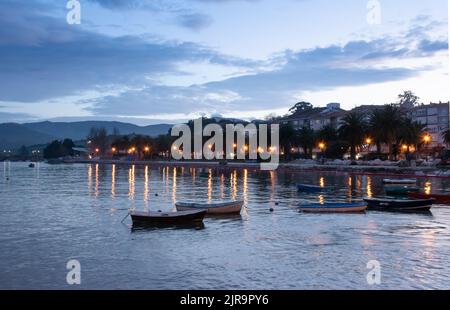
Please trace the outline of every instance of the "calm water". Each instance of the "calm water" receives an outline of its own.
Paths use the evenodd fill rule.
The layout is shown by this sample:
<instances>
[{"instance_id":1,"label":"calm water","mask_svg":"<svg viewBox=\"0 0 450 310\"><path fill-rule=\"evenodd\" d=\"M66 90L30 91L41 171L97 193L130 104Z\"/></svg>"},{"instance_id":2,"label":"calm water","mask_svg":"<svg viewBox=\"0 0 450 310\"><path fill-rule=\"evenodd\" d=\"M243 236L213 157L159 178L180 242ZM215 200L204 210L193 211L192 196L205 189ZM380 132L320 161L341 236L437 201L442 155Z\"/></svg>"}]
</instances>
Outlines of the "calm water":
<instances>
[{"instance_id":1,"label":"calm water","mask_svg":"<svg viewBox=\"0 0 450 310\"><path fill-rule=\"evenodd\" d=\"M76 288L137 289L380 289L450 288L450 207L435 207L430 215L369 212L359 215L312 215L296 213L296 205L300 202L355 198L382 194L381 178L330 173L283 174L245 170L227 171L99 165L40 165L31 169L24 163L0 163L0 289L30 288L71 289L66 283L66 263L71 259L80 260L82 285ZM140 210L173 210L173 201L187 199L212 200L222 198L244 198L247 207L241 217L205 219L205 229L168 229L131 231L129 218L122 224L128 208ZM295 182L321 184L335 188L329 194L305 196L296 192ZM382 285L373 287L366 283L367 262L375 259L381 263ZM424 189L433 191L450 190L450 180L423 179L418 182Z\"/></svg>"}]
</instances>

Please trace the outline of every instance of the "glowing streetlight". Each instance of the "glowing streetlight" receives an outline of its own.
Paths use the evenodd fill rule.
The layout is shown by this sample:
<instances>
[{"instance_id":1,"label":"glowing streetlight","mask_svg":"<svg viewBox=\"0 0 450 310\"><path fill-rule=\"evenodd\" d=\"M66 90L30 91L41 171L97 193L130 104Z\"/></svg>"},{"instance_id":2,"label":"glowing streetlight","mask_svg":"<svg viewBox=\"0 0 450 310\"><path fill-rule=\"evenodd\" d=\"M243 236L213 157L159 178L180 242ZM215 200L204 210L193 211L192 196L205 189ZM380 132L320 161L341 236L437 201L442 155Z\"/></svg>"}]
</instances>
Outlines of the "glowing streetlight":
<instances>
[{"instance_id":1,"label":"glowing streetlight","mask_svg":"<svg viewBox=\"0 0 450 310\"><path fill-rule=\"evenodd\" d=\"M149 152L150 151L150 147L146 146L145 148L144 146L144 152Z\"/></svg>"},{"instance_id":2,"label":"glowing streetlight","mask_svg":"<svg viewBox=\"0 0 450 310\"><path fill-rule=\"evenodd\" d=\"M114 147L112 147L111 151L114 153L118 150Z\"/></svg>"},{"instance_id":3,"label":"glowing streetlight","mask_svg":"<svg viewBox=\"0 0 450 310\"><path fill-rule=\"evenodd\" d=\"M428 134L427 134L423 137L423 141L427 144L431 142L432 141L432 137Z\"/></svg>"},{"instance_id":4,"label":"glowing streetlight","mask_svg":"<svg viewBox=\"0 0 450 310\"><path fill-rule=\"evenodd\" d=\"M402 149L405 151L409 150L408 149L408 146L406 145L402 145Z\"/></svg>"},{"instance_id":5,"label":"glowing streetlight","mask_svg":"<svg viewBox=\"0 0 450 310\"><path fill-rule=\"evenodd\" d=\"M318 145L319 149L322 151L326 148L326 144L324 142L320 142Z\"/></svg>"},{"instance_id":6,"label":"glowing streetlight","mask_svg":"<svg viewBox=\"0 0 450 310\"><path fill-rule=\"evenodd\" d=\"M95 153L99 153L100 152L99 148L96 148L95 151Z\"/></svg>"},{"instance_id":7,"label":"glowing streetlight","mask_svg":"<svg viewBox=\"0 0 450 310\"><path fill-rule=\"evenodd\" d=\"M370 138L366 138L365 143L366 141L367 146L368 145L372 144L372 139Z\"/></svg>"}]
</instances>

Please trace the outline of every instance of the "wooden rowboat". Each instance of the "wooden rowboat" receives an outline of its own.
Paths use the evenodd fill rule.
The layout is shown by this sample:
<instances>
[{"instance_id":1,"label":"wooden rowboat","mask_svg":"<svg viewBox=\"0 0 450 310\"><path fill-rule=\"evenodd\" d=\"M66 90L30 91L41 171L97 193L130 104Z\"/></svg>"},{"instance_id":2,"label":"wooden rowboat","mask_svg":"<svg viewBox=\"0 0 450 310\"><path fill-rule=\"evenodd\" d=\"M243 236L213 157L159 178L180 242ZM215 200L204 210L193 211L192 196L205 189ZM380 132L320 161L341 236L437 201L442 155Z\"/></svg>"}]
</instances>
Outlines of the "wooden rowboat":
<instances>
[{"instance_id":1,"label":"wooden rowboat","mask_svg":"<svg viewBox=\"0 0 450 310\"><path fill-rule=\"evenodd\" d=\"M383 184L416 184L417 182L417 180L415 179L383 179Z\"/></svg>"},{"instance_id":2,"label":"wooden rowboat","mask_svg":"<svg viewBox=\"0 0 450 310\"><path fill-rule=\"evenodd\" d=\"M435 201L434 199L417 199L413 200L399 199L372 198L366 198L365 200L368 204L369 211L370 209L386 211L405 212L423 212L429 211Z\"/></svg>"},{"instance_id":3,"label":"wooden rowboat","mask_svg":"<svg viewBox=\"0 0 450 310\"><path fill-rule=\"evenodd\" d=\"M243 204L244 206L244 201L222 201L224 202L207 203L185 202L176 202L175 204L177 211L198 210L205 210L209 214L239 214L241 211Z\"/></svg>"},{"instance_id":4,"label":"wooden rowboat","mask_svg":"<svg viewBox=\"0 0 450 310\"><path fill-rule=\"evenodd\" d=\"M131 218L132 218L133 226L166 226L188 224L198 224L202 223L203 219L206 214L206 210L199 210L197 211L168 212L140 212L136 211L130 212Z\"/></svg>"},{"instance_id":5,"label":"wooden rowboat","mask_svg":"<svg viewBox=\"0 0 450 310\"><path fill-rule=\"evenodd\" d=\"M450 194L429 194L421 193L411 192L409 193L408 194L409 198L414 199L434 199L436 203L441 204L450 204Z\"/></svg>"},{"instance_id":6,"label":"wooden rowboat","mask_svg":"<svg viewBox=\"0 0 450 310\"><path fill-rule=\"evenodd\" d=\"M299 205L299 212L318 213L357 213L364 212L367 208L367 202L356 202L354 203L327 203L321 204Z\"/></svg>"},{"instance_id":7,"label":"wooden rowboat","mask_svg":"<svg viewBox=\"0 0 450 310\"><path fill-rule=\"evenodd\" d=\"M416 186L398 185L386 185L384 188L387 195L407 195L411 192L417 192L421 189L420 188Z\"/></svg>"},{"instance_id":8,"label":"wooden rowboat","mask_svg":"<svg viewBox=\"0 0 450 310\"><path fill-rule=\"evenodd\" d=\"M303 192L315 193L316 192L321 192L325 190L323 187L314 185L304 184L297 184L297 187L298 191Z\"/></svg>"}]
</instances>

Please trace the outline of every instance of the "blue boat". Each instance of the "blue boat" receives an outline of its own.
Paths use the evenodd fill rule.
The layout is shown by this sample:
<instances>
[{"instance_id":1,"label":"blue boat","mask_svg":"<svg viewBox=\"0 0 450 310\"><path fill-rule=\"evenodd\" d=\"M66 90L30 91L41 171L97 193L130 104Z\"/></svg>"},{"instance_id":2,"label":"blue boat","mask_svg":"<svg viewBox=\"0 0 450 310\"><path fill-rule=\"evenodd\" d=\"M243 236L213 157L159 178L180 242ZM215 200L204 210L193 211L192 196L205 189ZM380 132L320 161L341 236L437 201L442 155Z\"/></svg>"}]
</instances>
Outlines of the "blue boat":
<instances>
[{"instance_id":1,"label":"blue boat","mask_svg":"<svg viewBox=\"0 0 450 310\"><path fill-rule=\"evenodd\" d=\"M303 192L315 193L316 192L321 192L325 190L326 189L320 186L305 184L297 184L297 187L298 191Z\"/></svg>"},{"instance_id":2,"label":"blue boat","mask_svg":"<svg viewBox=\"0 0 450 310\"><path fill-rule=\"evenodd\" d=\"M363 202L343 203L326 203L321 204L319 203L315 204L299 205L299 212L318 213L357 213L364 212L367 208L367 202L361 201Z\"/></svg>"}]
</instances>

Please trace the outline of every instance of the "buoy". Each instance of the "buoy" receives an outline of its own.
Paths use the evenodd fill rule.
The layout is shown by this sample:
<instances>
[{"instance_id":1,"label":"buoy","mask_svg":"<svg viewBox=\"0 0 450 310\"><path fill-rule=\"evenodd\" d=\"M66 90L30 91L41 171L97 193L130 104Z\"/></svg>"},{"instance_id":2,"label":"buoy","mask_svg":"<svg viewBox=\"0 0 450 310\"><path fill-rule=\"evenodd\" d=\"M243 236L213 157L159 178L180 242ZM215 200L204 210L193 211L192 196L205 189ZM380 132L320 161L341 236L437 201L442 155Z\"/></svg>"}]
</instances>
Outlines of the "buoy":
<instances>
[{"instance_id":1,"label":"buoy","mask_svg":"<svg viewBox=\"0 0 450 310\"><path fill-rule=\"evenodd\" d=\"M270 212L274 212L274 209L272 208L269 209Z\"/></svg>"},{"instance_id":2,"label":"buoy","mask_svg":"<svg viewBox=\"0 0 450 310\"><path fill-rule=\"evenodd\" d=\"M274 204L278 206L280 204L277 202Z\"/></svg>"},{"instance_id":3,"label":"buoy","mask_svg":"<svg viewBox=\"0 0 450 310\"><path fill-rule=\"evenodd\" d=\"M155 196L158 196L158 193L156 193Z\"/></svg>"}]
</instances>

